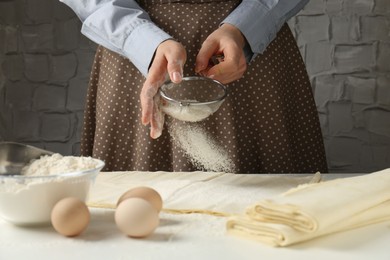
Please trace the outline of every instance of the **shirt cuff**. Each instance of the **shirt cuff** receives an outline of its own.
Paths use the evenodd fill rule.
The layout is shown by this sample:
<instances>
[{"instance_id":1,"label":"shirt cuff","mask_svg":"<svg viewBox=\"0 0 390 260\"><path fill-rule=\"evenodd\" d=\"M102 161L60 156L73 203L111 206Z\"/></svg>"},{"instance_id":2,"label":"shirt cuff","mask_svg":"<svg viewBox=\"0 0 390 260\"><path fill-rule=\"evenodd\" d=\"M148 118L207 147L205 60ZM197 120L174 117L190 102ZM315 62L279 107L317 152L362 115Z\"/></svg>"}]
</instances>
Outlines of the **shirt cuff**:
<instances>
[{"instance_id":1,"label":"shirt cuff","mask_svg":"<svg viewBox=\"0 0 390 260\"><path fill-rule=\"evenodd\" d=\"M245 37L250 46L253 53L261 53L265 50L268 45L275 37L277 32L280 27L279 23L270 13L271 11L269 7L265 5L260 2L252 1L243 1L222 23L228 23L233 25L239 29Z\"/></svg>"},{"instance_id":2,"label":"shirt cuff","mask_svg":"<svg viewBox=\"0 0 390 260\"><path fill-rule=\"evenodd\" d=\"M132 32L126 39L123 45L123 48L119 48L112 44L107 40L102 37L92 29L88 26L83 25L81 31L84 35L93 41L109 49L122 55L129 59L140 72L145 76L148 74L148 70L153 58L155 52L158 46L164 41L168 39L173 39L170 35L166 33L152 23L146 23L135 28Z\"/></svg>"},{"instance_id":3,"label":"shirt cuff","mask_svg":"<svg viewBox=\"0 0 390 260\"><path fill-rule=\"evenodd\" d=\"M133 30L131 34L126 38L123 48L123 52L141 72L142 74L146 76L148 72L149 67L151 63L155 52L157 48L162 42L173 38L171 36L152 23L146 23Z\"/></svg>"}]
</instances>

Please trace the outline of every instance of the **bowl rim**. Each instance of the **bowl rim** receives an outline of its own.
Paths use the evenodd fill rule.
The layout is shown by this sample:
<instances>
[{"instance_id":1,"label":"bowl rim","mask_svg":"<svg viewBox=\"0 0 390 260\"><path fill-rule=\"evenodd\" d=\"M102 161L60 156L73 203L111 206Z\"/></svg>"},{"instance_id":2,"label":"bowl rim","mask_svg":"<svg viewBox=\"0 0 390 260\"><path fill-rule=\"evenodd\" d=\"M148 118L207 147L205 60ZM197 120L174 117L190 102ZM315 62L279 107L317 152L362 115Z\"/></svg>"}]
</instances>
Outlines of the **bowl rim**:
<instances>
[{"instance_id":1,"label":"bowl rim","mask_svg":"<svg viewBox=\"0 0 390 260\"><path fill-rule=\"evenodd\" d=\"M170 80L166 81L159 89L159 92L162 97L163 98L168 101L178 104L181 106L186 106L193 105L197 106L206 105L217 103L225 99L228 93L228 90L226 86L217 80L205 77L195 76L191 76L189 77L184 77L183 76L182 81L186 81L199 80L209 81L217 84L217 86L223 90L224 94L220 97L216 99L209 101L204 102L192 101L179 101L168 96L165 91L164 92L163 86L173 83L173 84L177 84Z\"/></svg>"},{"instance_id":2,"label":"bowl rim","mask_svg":"<svg viewBox=\"0 0 390 260\"><path fill-rule=\"evenodd\" d=\"M86 170L82 170L63 173L62 174L50 175L29 176L27 175L1 175L0 173L0 180L3 179L13 179L17 180L28 179L32 180L35 179L52 179L61 178L74 177L78 177L96 172L97 173L99 173L102 168L104 167L105 163L105 162L99 159L93 158L91 158L97 161L98 161L98 165L94 168L93 168Z\"/></svg>"}]
</instances>

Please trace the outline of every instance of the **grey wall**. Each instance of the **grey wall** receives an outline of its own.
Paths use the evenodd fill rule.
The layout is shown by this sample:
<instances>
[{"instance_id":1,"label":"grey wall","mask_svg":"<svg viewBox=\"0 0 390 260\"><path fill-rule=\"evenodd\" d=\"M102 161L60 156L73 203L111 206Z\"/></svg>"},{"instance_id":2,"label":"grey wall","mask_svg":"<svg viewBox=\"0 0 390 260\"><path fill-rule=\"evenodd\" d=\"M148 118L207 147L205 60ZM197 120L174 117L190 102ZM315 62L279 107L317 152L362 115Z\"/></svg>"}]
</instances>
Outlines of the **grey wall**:
<instances>
[{"instance_id":1,"label":"grey wall","mask_svg":"<svg viewBox=\"0 0 390 260\"><path fill-rule=\"evenodd\" d=\"M311 79L322 127L330 169L334 172L368 172L384 168L390 167L390 0L311 0L302 12L289 22L295 33Z\"/></svg>"},{"instance_id":2,"label":"grey wall","mask_svg":"<svg viewBox=\"0 0 390 260\"><path fill-rule=\"evenodd\" d=\"M289 21L297 40L309 72L321 121L330 169L334 172L369 172L390 166L390 0L311 0L304 10ZM70 9L55 0L9 0L0 2L0 94L0 139L22 142L65 154L78 154L84 101L90 68L96 46L79 33L80 23Z\"/></svg>"},{"instance_id":3,"label":"grey wall","mask_svg":"<svg viewBox=\"0 0 390 260\"><path fill-rule=\"evenodd\" d=\"M80 134L84 102L89 74L96 46L89 41L79 33L81 24L70 8L55 0L11 0L0 2L0 61L2 65L0 71L0 132L2 139L22 142L64 154L79 154L79 148Z\"/></svg>"}]
</instances>

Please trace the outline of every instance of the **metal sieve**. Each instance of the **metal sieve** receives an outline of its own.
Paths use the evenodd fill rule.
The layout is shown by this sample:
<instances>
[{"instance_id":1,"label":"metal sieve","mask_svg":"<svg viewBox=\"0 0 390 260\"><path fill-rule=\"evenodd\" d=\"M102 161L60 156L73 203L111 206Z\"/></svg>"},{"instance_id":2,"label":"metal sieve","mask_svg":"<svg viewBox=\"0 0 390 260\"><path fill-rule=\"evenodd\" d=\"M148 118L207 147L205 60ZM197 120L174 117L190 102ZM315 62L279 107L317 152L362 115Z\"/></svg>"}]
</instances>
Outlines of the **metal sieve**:
<instances>
[{"instance_id":1,"label":"metal sieve","mask_svg":"<svg viewBox=\"0 0 390 260\"><path fill-rule=\"evenodd\" d=\"M203 120L218 110L227 95L227 87L215 80L203 77L194 76L192 77L184 77L181 83L174 83L169 81L160 87L159 92L162 99L161 106L163 112L179 120L194 122Z\"/></svg>"}]
</instances>

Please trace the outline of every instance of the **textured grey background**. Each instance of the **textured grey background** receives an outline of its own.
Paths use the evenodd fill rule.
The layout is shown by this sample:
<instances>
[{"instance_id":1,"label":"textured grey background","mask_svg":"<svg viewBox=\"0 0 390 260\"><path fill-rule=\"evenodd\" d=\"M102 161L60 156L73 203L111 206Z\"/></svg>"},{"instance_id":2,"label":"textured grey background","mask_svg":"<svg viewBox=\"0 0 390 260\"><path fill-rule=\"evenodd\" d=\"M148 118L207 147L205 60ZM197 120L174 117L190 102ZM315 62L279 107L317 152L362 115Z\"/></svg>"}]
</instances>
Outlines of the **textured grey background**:
<instances>
[{"instance_id":1,"label":"textured grey background","mask_svg":"<svg viewBox=\"0 0 390 260\"><path fill-rule=\"evenodd\" d=\"M304 10L288 22L296 37L309 72L320 117L327 152L329 168L333 172L367 172L390 167L390 0L311 0ZM87 83L96 45L88 40L80 34L80 22L71 10L56 0L2 0L0 7L0 140L17 141L68 155L79 153L80 134Z\"/></svg>"}]
</instances>

